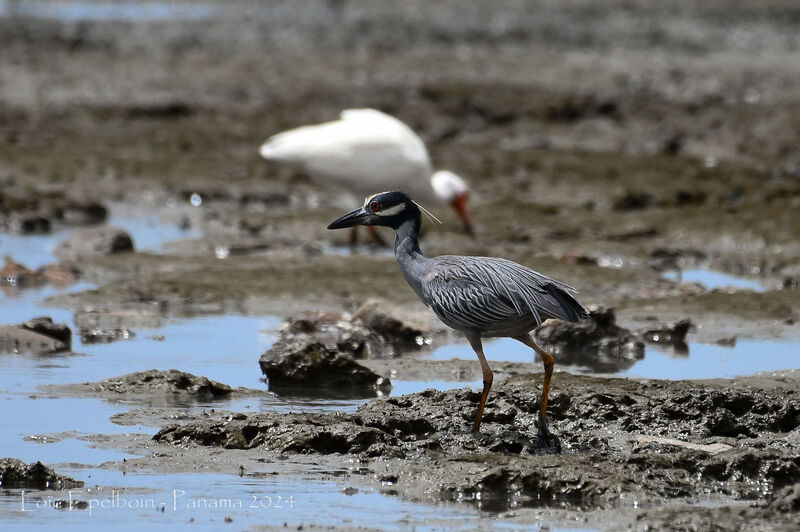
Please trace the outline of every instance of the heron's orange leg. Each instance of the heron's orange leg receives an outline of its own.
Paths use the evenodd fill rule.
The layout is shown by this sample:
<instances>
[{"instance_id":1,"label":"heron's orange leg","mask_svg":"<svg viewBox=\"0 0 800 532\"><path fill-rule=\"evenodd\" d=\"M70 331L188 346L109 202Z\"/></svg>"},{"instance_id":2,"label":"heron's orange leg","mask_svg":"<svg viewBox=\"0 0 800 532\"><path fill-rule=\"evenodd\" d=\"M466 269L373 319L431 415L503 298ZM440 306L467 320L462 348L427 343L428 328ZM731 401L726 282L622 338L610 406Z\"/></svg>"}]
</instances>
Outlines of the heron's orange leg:
<instances>
[{"instance_id":1,"label":"heron's orange leg","mask_svg":"<svg viewBox=\"0 0 800 532\"><path fill-rule=\"evenodd\" d=\"M472 432L479 432L483 413L488 396L493 380L493 374L485 357L480 336L474 335L468 335L467 338L476 354L480 362L483 376L483 389L480 403Z\"/></svg>"},{"instance_id":2,"label":"heron's orange leg","mask_svg":"<svg viewBox=\"0 0 800 532\"><path fill-rule=\"evenodd\" d=\"M554 366L554 357L545 351L534 342L530 335L526 334L518 337L513 338L532 348L543 360L545 373L544 377L540 415L544 420L546 417L548 400L552 375Z\"/></svg>"}]
</instances>

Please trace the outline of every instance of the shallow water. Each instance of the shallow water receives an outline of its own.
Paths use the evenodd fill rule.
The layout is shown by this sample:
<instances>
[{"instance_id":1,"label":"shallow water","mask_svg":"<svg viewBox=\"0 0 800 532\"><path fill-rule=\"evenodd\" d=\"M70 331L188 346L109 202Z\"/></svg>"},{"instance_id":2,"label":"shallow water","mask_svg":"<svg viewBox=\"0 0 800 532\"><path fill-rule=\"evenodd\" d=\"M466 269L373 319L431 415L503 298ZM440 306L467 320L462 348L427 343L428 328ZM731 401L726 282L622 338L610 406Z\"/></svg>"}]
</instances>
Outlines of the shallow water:
<instances>
[{"instance_id":1,"label":"shallow water","mask_svg":"<svg viewBox=\"0 0 800 532\"><path fill-rule=\"evenodd\" d=\"M647 344L644 359L636 361L620 359L615 370L599 373L622 376L676 380L687 379L725 378L750 375L758 372L800 368L800 341L786 341L750 339L738 341L731 347L693 342L688 343L688 353L679 352L656 345ZM503 338L484 342L484 351L488 361L532 362L532 370L539 371L541 364L531 349L512 339ZM461 359L478 361L469 344L465 342L446 345L434 350L430 357L435 360ZM597 373L593 368L582 365L568 365L556 356L556 369L590 374ZM614 365L606 360L605 365Z\"/></svg>"},{"instance_id":2,"label":"shallow water","mask_svg":"<svg viewBox=\"0 0 800 532\"><path fill-rule=\"evenodd\" d=\"M228 515L235 530L263 525L280 527L284 524L295 529L301 524L313 523L320 526L353 526L367 522L373 527L391 530L473 529L477 527L500 530L519 528L499 520L485 520L477 510L465 510L453 505L424 505L407 502L369 490L355 489L348 483L346 470L328 480L305 479L301 477L274 475L245 476L216 474L180 474L160 475L128 474L96 468L82 469L65 467L60 470L71 477L88 479L87 485L112 486L120 490L86 488L71 490L72 499L86 501L92 508L81 511L58 510L53 507L54 500L68 500L70 492L26 492L24 502L26 512L22 513L23 495L18 491L12 496L0 496L0 513L5 514L4 525L45 525L58 518L59 530L84 530L89 526L113 522L115 530L140 530L143 525L165 527L191 523L192 529L217 530L224 527Z\"/></svg>"},{"instance_id":3,"label":"shallow water","mask_svg":"<svg viewBox=\"0 0 800 532\"><path fill-rule=\"evenodd\" d=\"M131 237L136 251L162 252L166 243L176 240L202 237L202 232L194 228L183 229L174 224L166 224L161 221L158 215L154 213L143 216L137 216L123 210L112 207L107 225L119 227L127 231ZM0 258L7 256L31 269L36 269L46 264L58 262L54 252L57 245L71 233L71 228L58 228L49 234L34 235L0 234Z\"/></svg>"},{"instance_id":4,"label":"shallow water","mask_svg":"<svg viewBox=\"0 0 800 532\"><path fill-rule=\"evenodd\" d=\"M760 292L766 291L769 287L766 283L755 279L737 276L713 270L700 268L696 269L677 271L668 271L663 274L663 278L682 283L698 283L710 290L726 288L731 288L749 290Z\"/></svg>"}]
</instances>

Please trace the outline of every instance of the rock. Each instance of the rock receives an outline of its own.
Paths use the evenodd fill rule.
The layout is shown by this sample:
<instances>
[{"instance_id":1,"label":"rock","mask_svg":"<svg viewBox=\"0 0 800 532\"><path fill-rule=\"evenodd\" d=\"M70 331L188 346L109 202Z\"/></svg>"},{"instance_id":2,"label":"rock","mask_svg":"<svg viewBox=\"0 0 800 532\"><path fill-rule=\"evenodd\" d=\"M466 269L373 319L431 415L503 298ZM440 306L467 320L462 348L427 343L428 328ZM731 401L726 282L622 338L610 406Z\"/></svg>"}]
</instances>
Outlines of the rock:
<instances>
[{"instance_id":1,"label":"rock","mask_svg":"<svg viewBox=\"0 0 800 532\"><path fill-rule=\"evenodd\" d=\"M94 227L90 228L77 229L55 248L55 254L62 260L72 260L89 257L102 256L134 250L133 242L128 233L122 229L113 227Z\"/></svg>"},{"instance_id":2,"label":"rock","mask_svg":"<svg viewBox=\"0 0 800 532\"><path fill-rule=\"evenodd\" d=\"M614 372L631 366L644 357L644 343L630 330L617 326L613 309L595 307L589 309L589 318L576 323L553 320L547 320L533 332L540 346L554 354L558 354L557 361L561 363L585 366L595 371Z\"/></svg>"},{"instance_id":3,"label":"rock","mask_svg":"<svg viewBox=\"0 0 800 532\"><path fill-rule=\"evenodd\" d=\"M358 321L350 320L348 315L332 312L305 312L299 316L290 318L279 327L280 340L290 343L320 343L324 345L330 350L348 354L356 358L390 357L396 355L396 351L377 334Z\"/></svg>"},{"instance_id":4,"label":"rock","mask_svg":"<svg viewBox=\"0 0 800 532\"><path fill-rule=\"evenodd\" d=\"M14 326L0 325L0 352L43 354L53 354L68 351L71 347L71 330L64 324L54 324L49 317L31 319L26 323Z\"/></svg>"},{"instance_id":5,"label":"rock","mask_svg":"<svg viewBox=\"0 0 800 532\"><path fill-rule=\"evenodd\" d=\"M0 463L0 485L4 489L17 488L42 489L69 489L83 487L84 483L65 476L59 475L39 461L29 464L15 458L1 458Z\"/></svg>"},{"instance_id":6,"label":"rock","mask_svg":"<svg viewBox=\"0 0 800 532\"><path fill-rule=\"evenodd\" d=\"M51 221L45 216L38 212L18 212L12 214L6 222L8 232L23 234L42 234L49 233L51 228Z\"/></svg>"},{"instance_id":7,"label":"rock","mask_svg":"<svg viewBox=\"0 0 800 532\"><path fill-rule=\"evenodd\" d=\"M99 203L95 202L68 202L61 205L57 205L53 210L54 217L62 223L68 225L89 225L102 223L108 218L108 211L106 207Z\"/></svg>"},{"instance_id":8,"label":"rock","mask_svg":"<svg viewBox=\"0 0 800 532\"><path fill-rule=\"evenodd\" d=\"M233 391L230 386L213 381L205 377L200 377L174 369L163 371L153 369L146 371L132 373L94 383L85 383L80 386L91 392L111 392L128 395L135 394L177 394L189 396L198 399L204 399L229 396Z\"/></svg>"},{"instance_id":9,"label":"rock","mask_svg":"<svg viewBox=\"0 0 800 532\"><path fill-rule=\"evenodd\" d=\"M428 343L432 330L428 325L419 322L412 317L392 308L390 304L378 299L368 299L352 316L352 322L361 322L368 328L399 349L413 349L418 348Z\"/></svg>"},{"instance_id":10,"label":"rock","mask_svg":"<svg viewBox=\"0 0 800 532\"><path fill-rule=\"evenodd\" d=\"M319 391L344 391L350 394L373 396L392 387L390 381L358 363L350 354L331 349L321 343L302 339L293 341L280 340L269 350L262 355L259 361L260 367L269 380L270 390L285 390L295 388L313 389Z\"/></svg>"},{"instance_id":11,"label":"rock","mask_svg":"<svg viewBox=\"0 0 800 532\"><path fill-rule=\"evenodd\" d=\"M613 209L617 211L642 210L647 208L654 202L654 198L649 193L629 192L614 201L613 205Z\"/></svg>"},{"instance_id":12,"label":"rock","mask_svg":"<svg viewBox=\"0 0 800 532\"><path fill-rule=\"evenodd\" d=\"M683 319L654 328L646 329L640 332L641 337L648 343L663 344L670 345L680 350L688 351L688 347L685 341L686 336L692 326L691 320Z\"/></svg>"},{"instance_id":13,"label":"rock","mask_svg":"<svg viewBox=\"0 0 800 532\"><path fill-rule=\"evenodd\" d=\"M792 485L786 486L774 494L774 498L768 507L771 510L779 512L800 512L800 483L796 483Z\"/></svg>"},{"instance_id":14,"label":"rock","mask_svg":"<svg viewBox=\"0 0 800 532\"><path fill-rule=\"evenodd\" d=\"M38 317L27 321L19 326L24 329L29 330L61 342L65 345L67 349L71 348L71 339L72 333L69 327L65 324L57 324L53 322L52 318L48 317Z\"/></svg>"},{"instance_id":15,"label":"rock","mask_svg":"<svg viewBox=\"0 0 800 532\"><path fill-rule=\"evenodd\" d=\"M87 344L103 344L110 343L121 340L126 340L134 338L136 336L134 332L126 328L114 328L110 329L92 328L81 328L79 332L82 343Z\"/></svg>"}]
</instances>

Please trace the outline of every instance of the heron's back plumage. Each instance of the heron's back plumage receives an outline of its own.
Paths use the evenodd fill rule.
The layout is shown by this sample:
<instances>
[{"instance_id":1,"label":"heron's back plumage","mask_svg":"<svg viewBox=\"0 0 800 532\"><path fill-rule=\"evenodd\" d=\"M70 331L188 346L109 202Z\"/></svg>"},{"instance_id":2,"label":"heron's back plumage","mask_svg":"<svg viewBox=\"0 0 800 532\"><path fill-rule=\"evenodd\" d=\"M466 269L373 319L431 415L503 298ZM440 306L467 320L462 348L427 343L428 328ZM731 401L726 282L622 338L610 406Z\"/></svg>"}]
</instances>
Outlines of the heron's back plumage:
<instances>
[{"instance_id":1,"label":"heron's back plumage","mask_svg":"<svg viewBox=\"0 0 800 532\"><path fill-rule=\"evenodd\" d=\"M463 331L478 331L483 336L511 336L523 334L531 330L548 318L576 321L586 316L586 310L569 293L573 288L514 262L498 258L459 256L440 256L428 260L420 295L424 301L444 323L455 329Z\"/></svg>"}]
</instances>

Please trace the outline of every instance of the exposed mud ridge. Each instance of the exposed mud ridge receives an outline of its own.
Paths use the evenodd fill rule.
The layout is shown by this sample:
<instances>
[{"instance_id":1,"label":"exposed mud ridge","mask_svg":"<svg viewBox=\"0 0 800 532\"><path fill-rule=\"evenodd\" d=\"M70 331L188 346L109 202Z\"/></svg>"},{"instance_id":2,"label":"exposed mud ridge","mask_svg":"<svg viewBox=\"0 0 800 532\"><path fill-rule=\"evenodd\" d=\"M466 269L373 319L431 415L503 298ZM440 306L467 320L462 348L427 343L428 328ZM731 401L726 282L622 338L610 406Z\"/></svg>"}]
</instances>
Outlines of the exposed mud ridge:
<instances>
[{"instance_id":1,"label":"exposed mud ridge","mask_svg":"<svg viewBox=\"0 0 800 532\"><path fill-rule=\"evenodd\" d=\"M245 389L235 389L227 385L209 379L173 369L164 371L152 369L146 371L127 374L122 376L93 383L85 383L50 387L53 389L73 395L84 396L92 395L107 398L123 396L127 398L134 396L147 396L152 398L159 396L174 396L184 399L195 399L200 400L224 397L228 397L235 393L250 391Z\"/></svg>"},{"instance_id":2,"label":"exposed mud ridge","mask_svg":"<svg viewBox=\"0 0 800 532\"><path fill-rule=\"evenodd\" d=\"M38 461L31 464L27 464L21 460L14 458L1 458L0 463L0 487L4 489L15 488L48 489L66 489L82 487L84 482L60 475L50 468Z\"/></svg>"},{"instance_id":3,"label":"exposed mud ridge","mask_svg":"<svg viewBox=\"0 0 800 532\"><path fill-rule=\"evenodd\" d=\"M585 508L611 508L625 495L641 500L687 498L717 494L739 500L762 500L776 490L800 481L800 400L795 392L796 378L768 388L755 379L745 385L724 381L693 382L639 381L556 374L550 408L551 429L560 437L564 452L555 455L537 447L536 417L538 412L541 374L515 376L497 386L490 396L481 435L469 432L480 394L464 389L442 392L430 390L415 394L371 401L352 414L270 414L206 419L164 428L153 437L158 442L243 449L259 448L279 454L344 453L358 455L392 491L418 498L420 492L435 493L434 499L495 501L499 509L513 503L578 505Z\"/></svg>"}]
</instances>

